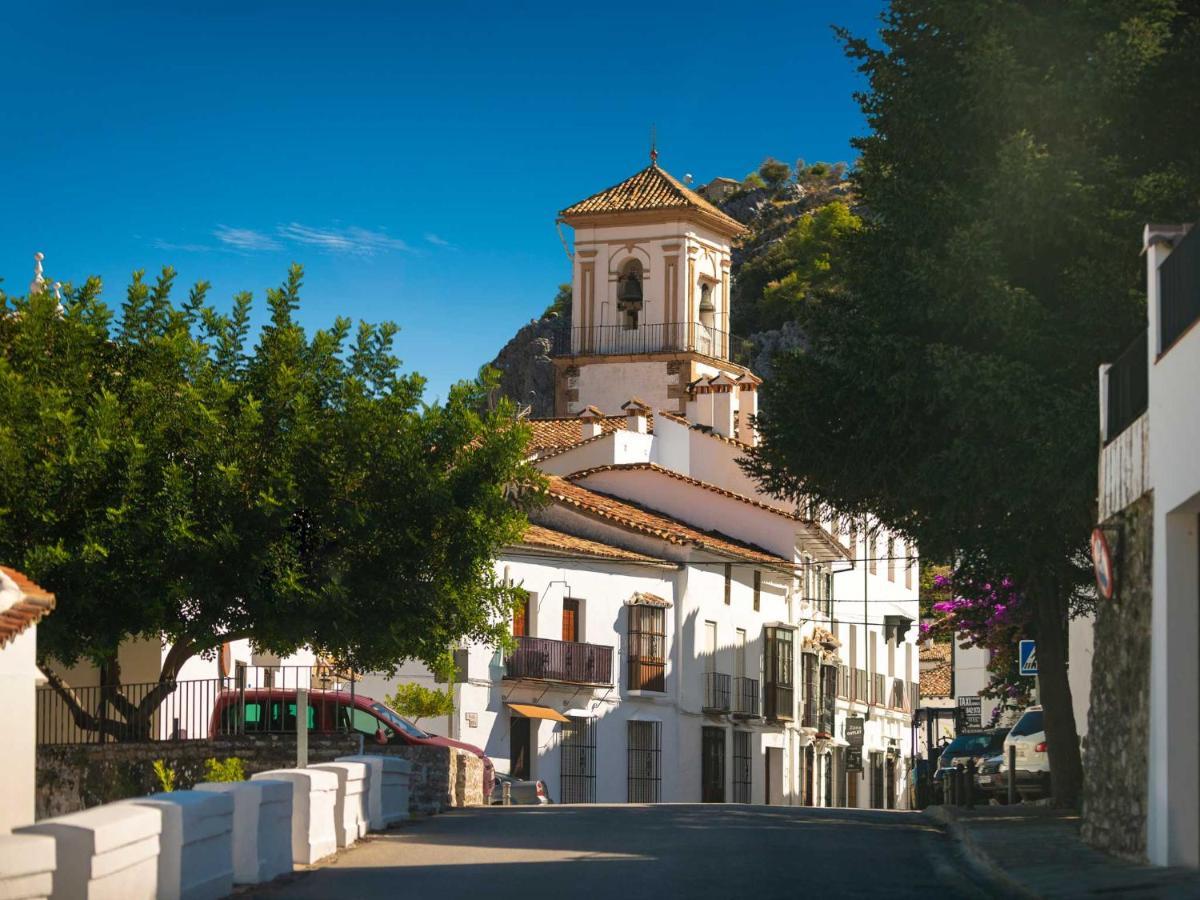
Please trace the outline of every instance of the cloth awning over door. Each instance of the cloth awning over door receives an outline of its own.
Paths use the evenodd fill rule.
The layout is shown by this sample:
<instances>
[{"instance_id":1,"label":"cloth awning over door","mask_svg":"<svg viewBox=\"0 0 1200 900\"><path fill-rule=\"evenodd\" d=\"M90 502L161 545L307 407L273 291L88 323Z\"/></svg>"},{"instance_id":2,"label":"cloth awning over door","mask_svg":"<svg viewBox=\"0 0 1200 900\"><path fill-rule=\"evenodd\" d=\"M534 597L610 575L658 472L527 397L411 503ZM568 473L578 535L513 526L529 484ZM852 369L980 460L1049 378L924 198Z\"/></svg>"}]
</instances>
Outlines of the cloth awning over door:
<instances>
[{"instance_id":1,"label":"cloth awning over door","mask_svg":"<svg viewBox=\"0 0 1200 900\"><path fill-rule=\"evenodd\" d=\"M529 704L508 703L506 704L513 713L526 718L535 718L561 722L568 722L568 718L552 708Z\"/></svg>"}]
</instances>

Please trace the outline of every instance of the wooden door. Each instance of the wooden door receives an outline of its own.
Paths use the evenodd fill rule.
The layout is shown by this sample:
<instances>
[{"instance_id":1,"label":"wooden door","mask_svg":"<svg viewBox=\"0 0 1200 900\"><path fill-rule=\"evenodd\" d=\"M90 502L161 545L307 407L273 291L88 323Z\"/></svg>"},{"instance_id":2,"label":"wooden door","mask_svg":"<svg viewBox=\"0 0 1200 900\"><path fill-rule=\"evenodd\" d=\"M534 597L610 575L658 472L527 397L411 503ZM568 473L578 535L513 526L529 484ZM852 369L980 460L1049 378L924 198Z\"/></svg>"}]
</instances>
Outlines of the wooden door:
<instances>
[{"instance_id":1,"label":"wooden door","mask_svg":"<svg viewBox=\"0 0 1200 900\"><path fill-rule=\"evenodd\" d=\"M570 598L564 598L563 602L562 625L562 641L579 642L579 618L580 604L578 599Z\"/></svg>"},{"instance_id":2,"label":"wooden door","mask_svg":"<svg viewBox=\"0 0 1200 900\"><path fill-rule=\"evenodd\" d=\"M529 596L527 593L523 600L518 603L513 613L513 628L512 632L514 637L529 636Z\"/></svg>"},{"instance_id":3,"label":"wooden door","mask_svg":"<svg viewBox=\"0 0 1200 900\"><path fill-rule=\"evenodd\" d=\"M702 727L702 802L711 802L722 803L725 799L725 732L724 728Z\"/></svg>"}]
</instances>

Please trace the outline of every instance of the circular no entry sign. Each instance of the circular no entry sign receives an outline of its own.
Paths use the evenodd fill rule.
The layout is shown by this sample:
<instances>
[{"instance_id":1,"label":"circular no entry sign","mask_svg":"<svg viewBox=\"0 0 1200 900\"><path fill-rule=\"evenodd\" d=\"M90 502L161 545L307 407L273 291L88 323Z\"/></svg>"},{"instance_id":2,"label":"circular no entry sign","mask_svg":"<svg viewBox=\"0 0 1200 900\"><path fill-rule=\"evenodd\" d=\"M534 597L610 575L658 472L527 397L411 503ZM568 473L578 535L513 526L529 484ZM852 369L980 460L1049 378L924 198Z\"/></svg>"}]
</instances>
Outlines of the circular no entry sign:
<instances>
[{"instance_id":1,"label":"circular no entry sign","mask_svg":"<svg viewBox=\"0 0 1200 900\"><path fill-rule=\"evenodd\" d=\"M1111 600L1113 596L1115 587L1114 572L1111 550L1105 532L1098 527L1093 530L1091 537L1091 548L1094 570L1099 593L1105 600Z\"/></svg>"}]
</instances>

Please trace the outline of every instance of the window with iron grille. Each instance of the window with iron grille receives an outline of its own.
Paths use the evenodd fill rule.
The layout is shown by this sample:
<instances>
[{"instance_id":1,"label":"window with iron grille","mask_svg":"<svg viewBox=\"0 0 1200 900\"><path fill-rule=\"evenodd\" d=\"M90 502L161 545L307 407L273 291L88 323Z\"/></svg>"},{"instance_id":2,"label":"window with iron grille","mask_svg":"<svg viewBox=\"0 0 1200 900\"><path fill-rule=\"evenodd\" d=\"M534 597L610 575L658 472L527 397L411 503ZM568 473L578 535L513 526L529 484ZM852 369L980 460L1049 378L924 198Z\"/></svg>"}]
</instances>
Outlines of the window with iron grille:
<instances>
[{"instance_id":1,"label":"window with iron grille","mask_svg":"<svg viewBox=\"0 0 1200 900\"><path fill-rule=\"evenodd\" d=\"M750 732L735 730L733 734L733 803L751 803L751 769Z\"/></svg>"},{"instance_id":2,"label":"window with iron grille","mask_svg":"<svg viewBox=\"0 0 1200 900\"><path fill-rule=\"evenodd\" d=\"M794 681L793 631L788 628L771 626L764 629L765 643L764 674L764 713L767 719L791 719L793 715Z\"/></svg>"},{"instance_id":3,"label":"window with iron grille","mask_svg":"<svg viewBox=\"0 0 1200 900\"><path fill-rule=\"evenodd\" d=\"M661 723L656 721L640 721L632 720L627 722L627 797L629 803L661 803Z\"/></svg>"},{"instance_id":4,"label":"window with iron grille","mask_svg":"<svg viewBox=\"0 0 1200 900\"><path fill-rule=\"evenodd\" d=\"M628 606L629 621L628 660L628 688L634 690L665 691L665 612L664 608L645 605Z\"/></svg>"},{"instance_id":5,"label":"window with iron grille","mask_svg":"<svg viewBox=\"0 0 1200 900\"><path fill-rule=\"evenodd\" d=\"M803 711L801 724L806 727L816 727L819 701L818 660L814 653L802 653L802 707Z\"/></svg>"},{"instance_id":6,"label":"window with iron grille","mask_svg":"<svg viewBox=\"0 0 1200 900\"><path fill-rule=\"evenodd\" d=\"M562 742L560 748L560 803L596 803L596 731L593 718L569 717L569 721L562 725Z\"/></svg>"}]
</instances>

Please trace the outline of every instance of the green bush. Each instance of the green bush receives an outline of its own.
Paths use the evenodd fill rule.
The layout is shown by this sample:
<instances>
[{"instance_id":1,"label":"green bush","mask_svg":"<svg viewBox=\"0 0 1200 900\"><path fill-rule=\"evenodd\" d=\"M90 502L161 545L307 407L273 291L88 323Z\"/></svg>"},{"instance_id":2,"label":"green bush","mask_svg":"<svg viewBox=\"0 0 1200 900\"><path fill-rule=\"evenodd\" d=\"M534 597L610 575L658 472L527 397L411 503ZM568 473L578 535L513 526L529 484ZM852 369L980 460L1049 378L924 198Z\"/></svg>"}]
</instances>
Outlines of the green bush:
<instances>
[{"instance_id":1,"label":"green bush","mask_svg":"<svg viewBox=\"0 0 1200 900\"><path fill-rule=\"evenodd\" d=\"M223 760L215 758L205 759L203 780L207 782L238 782L246 780L246 775L243 762L239 757L230 757Z\"/></svg>"},{"instance_id":2,"label":"green bush","mask_svg":"<svg viewBox=\"0 0 1200 900\"><path fill-rule=\"evenodd\" d=\"M153 769L163 792L173 792L175 789L176 773L174 768L168 767L162 759L153 761Z\"/></svg>"}]
</instances>

